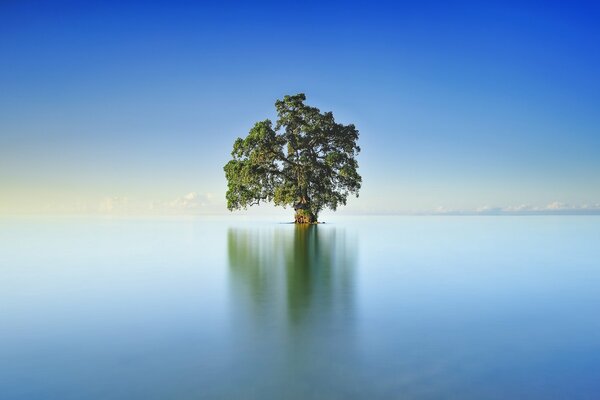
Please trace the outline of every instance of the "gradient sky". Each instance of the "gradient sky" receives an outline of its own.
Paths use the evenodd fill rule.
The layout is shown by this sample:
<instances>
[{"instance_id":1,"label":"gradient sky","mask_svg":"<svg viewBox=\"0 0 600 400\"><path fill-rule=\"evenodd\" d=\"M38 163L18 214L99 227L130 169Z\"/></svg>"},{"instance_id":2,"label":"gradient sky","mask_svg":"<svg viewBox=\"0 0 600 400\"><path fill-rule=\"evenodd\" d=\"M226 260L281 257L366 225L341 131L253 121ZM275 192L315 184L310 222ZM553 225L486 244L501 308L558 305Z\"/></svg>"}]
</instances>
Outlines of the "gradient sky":
<instances>
[{"instance_id":1,"label":"gradient sky","mask_svg":"<svg viewBox=\"0 0 600 400\"><path fill-rule=\"evenodd\" d=\"M600 8L591 2L337 2L260 3L214 2L78 2L13 0L0 2L0 214L155 210L162 211L225 212L223 165L227 162L234 138L245 135L255 121L274 117L274 101L286 94L306 93L308 103L333 112L339 122L354 123L361 132L360 172L364 182L360 199L350 199L346 212L418 212L490 209L600 208Z\"/></svg>"}]
</instances>

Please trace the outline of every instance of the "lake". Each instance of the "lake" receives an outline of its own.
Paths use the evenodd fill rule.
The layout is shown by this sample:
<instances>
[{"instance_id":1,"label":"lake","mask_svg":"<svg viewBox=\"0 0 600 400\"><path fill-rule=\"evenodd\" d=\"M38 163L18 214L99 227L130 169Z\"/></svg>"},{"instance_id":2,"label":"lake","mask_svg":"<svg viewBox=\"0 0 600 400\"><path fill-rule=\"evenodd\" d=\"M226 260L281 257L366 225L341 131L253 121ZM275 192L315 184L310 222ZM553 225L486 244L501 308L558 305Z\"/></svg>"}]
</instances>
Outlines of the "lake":
<instances>
[{"instance_id":1,"label":"lake","mask_svg":"<svg viewBox=\"0 0 600 400\"><path fill-rule=\"evenodd\" d=\"M233 217L129 218L9 218L0 219L0 397L4 399L367 399L600 399L600 216L481 216L349 217L337 216L318 226L300 227L270 219L241 219Z\"/></svg>"}]
</instances>

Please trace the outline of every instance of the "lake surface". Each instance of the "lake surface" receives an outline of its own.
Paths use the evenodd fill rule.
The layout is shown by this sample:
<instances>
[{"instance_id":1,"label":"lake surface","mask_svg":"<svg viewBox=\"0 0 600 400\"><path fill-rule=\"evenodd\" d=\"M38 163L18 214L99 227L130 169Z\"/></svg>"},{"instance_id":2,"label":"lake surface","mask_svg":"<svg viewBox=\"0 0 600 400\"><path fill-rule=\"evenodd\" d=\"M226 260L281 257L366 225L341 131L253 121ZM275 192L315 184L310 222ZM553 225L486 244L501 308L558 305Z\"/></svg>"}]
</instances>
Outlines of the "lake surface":
<instances>
[{"instance_id":1,"label":"lake surface","mask_svg":"<svg viewBox=\"0 0 600 400\"><path fill-rule=\"evenodd\" d=\"M0 220L0 399L297 399L600 399L600 216L449 217L337 217L329 223L305 228L266 220L246 221L229 218L5 218Z\"/></svg>"}]
</instances>

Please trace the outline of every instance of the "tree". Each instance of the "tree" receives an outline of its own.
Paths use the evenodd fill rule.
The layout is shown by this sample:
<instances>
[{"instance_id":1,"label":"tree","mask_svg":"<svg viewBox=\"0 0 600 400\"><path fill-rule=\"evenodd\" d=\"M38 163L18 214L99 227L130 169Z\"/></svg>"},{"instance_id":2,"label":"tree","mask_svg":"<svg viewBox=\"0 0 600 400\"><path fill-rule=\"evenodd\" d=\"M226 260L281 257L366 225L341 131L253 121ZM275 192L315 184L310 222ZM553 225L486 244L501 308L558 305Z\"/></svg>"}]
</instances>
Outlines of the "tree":
<instances>
[{"instance_id":1,"label":"tree","mask_svg":"<svg viewBox=\"0 0 600 400\"><path fill-rule=\"evenodd\" d=\"M274 126L269 119L257 122L244 139L238 137L233 144L232 159L224 167L228 185L226 196L228 209L233 210L272 201L275 205L292 206L296 210L295 223L316 223L319 212L326 208L336 210L339 205L345 205L349 193L358 196L361 183L356 157L361 150L357 143L359 133L353 124L345 125L335 122L332 112L321 113L319 109L304 104L306 97L303 93L286 97L275 102L278 118Z\"/></svg>"}]
</instances>

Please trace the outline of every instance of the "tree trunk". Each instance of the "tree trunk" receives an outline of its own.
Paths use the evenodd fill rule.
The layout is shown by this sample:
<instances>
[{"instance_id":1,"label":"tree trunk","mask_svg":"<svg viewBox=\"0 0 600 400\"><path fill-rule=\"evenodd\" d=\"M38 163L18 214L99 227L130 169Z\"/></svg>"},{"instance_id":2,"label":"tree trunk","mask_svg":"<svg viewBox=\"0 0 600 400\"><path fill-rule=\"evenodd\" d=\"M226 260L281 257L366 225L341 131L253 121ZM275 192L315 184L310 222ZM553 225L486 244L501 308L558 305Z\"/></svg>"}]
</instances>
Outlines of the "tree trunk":
<instances>
[{"instance_id":1,"label":"tree trunk","mask_svg":"<svg viewBox=\"0 0 600 400\"><path fill-rule=\"evenodd\" d=\"M310 211L310 207L308 203L302 202L298 202L294 207L296 212L295 217L295 223L300 224L311 224L317 222L317 216Z\"/></svg>"},{"instance_id":2,"label":"tree trunk","mask_svg":"<svg viewBox=\"0 0 600 400\"><path fill-rule=\"evenodd\" d=\"M297 210L296 214L295 215L295 223L300 224L307 224L316 223L317 219L315 215L308 211L304 210Z\"/></svg>"}]
</instances>

